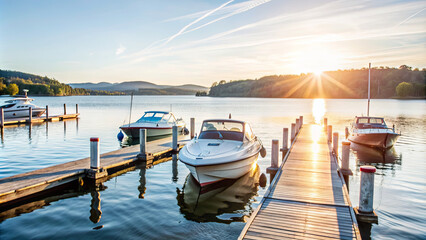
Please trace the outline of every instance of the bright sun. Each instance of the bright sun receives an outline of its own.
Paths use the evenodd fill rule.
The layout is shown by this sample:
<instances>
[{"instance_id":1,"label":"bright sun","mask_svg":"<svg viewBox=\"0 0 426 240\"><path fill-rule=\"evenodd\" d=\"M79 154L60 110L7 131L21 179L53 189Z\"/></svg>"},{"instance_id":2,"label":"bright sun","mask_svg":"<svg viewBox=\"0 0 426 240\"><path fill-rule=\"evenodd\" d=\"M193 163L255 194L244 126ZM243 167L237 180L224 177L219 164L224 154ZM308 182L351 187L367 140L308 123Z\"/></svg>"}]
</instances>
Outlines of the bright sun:
<instances>
[{"instance_id":1,"label":"bright sun","mask_svg":"<svg viewBox=\"0 0 426 240\"><path fill-rule=\"evenodd\" d=\"M293 67L296 72L305 73L313 73L317 76L321 75L323 71L330 70L335 70L341 68L341 59L340 55L331 49L324 46L316 46L314 45L307 48L304 48L296 53L292 59L292 63Z\"/></svg>"}]
</instances>

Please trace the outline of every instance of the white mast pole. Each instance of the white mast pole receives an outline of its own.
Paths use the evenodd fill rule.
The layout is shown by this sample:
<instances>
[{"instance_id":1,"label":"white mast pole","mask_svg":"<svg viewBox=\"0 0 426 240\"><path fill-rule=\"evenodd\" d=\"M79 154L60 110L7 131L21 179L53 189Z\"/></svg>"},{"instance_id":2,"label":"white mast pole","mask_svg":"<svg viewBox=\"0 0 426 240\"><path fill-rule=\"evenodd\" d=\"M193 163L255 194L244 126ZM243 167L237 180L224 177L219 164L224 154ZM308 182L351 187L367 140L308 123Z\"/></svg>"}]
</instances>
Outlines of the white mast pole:
<instances>
[{"instance_id":1,"label":"white mast pole","mask_svg":"<svg viewBox=\"0 0 426 240\"><path fill-rule=\"evenodd\" d=\"M368 79L368 106L367 113L367 117L369 117L370 101L370 75L371 67L371 63L369 63Z\"/></svg>"}]
</instances>

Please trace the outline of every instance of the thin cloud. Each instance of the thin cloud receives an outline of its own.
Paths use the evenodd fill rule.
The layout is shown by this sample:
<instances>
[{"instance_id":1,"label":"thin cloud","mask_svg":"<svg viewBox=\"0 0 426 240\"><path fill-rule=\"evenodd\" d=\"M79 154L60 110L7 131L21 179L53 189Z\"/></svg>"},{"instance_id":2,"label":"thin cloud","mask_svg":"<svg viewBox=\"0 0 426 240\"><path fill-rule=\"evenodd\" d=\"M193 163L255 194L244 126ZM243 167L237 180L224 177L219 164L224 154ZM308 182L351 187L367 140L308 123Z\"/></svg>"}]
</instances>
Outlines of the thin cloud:
<instances>
[{"instance_id":1,"label":"thin cloud","mask_svg":"<svg viewBox=\"0 0 426 240\"><path fill-rule=\"evenodd\" d=\"M119 55L123 53L124 53L125 49L126 51L126 47L124 47L121 43L120 46L117 48L115 53L117 54L115 55Z\"/></svg>"}]
</instances>

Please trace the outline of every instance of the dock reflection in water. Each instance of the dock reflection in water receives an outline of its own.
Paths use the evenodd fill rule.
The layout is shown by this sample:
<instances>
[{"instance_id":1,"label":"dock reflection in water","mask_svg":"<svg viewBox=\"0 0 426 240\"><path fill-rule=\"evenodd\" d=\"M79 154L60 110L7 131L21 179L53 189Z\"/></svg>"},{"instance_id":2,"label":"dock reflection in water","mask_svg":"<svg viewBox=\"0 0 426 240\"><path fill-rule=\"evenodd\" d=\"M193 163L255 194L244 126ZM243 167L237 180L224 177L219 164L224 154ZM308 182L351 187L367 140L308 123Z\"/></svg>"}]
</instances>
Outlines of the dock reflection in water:
<instances>
[{"instance_id":1,"label":"dock reflection in water","mask_svg":"<svg viewBox=\"0 0 426 240\"><path fill-rule=\"evenodd\" d=\"M237 179L227 179L211 185L201 188L197 181L193 177L190 173L187 175L185 183L182 190L177 189L177 200L180 207L180 212L184 215L187 220L198 222L212 222L229 223L239 221L244 223L245 217L249 217L253 210L250 203L254 201L254 197L257 193L259 184L259 168L257 164L250 172Z\"/></svg>"}]
</instances>

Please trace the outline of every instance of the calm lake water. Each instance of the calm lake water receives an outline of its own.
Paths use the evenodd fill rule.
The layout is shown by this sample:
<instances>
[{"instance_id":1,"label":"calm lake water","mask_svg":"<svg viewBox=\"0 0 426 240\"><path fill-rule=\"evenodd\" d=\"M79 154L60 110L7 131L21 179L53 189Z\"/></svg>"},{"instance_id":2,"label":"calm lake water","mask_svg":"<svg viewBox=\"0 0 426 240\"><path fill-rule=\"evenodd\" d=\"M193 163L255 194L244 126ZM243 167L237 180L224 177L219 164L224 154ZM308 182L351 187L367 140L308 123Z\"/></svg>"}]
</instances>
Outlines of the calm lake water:
<instances>
[{"instance_id":1,"label":"calm lake water","mask_svg":"<svg viewBox=\"0 0 426 240\"><path fill-rule=\"evenodd\" d=\"M61 197L52 197L38 202L23 212L15 212L16 217L0 219L0 239L49 239L53 238L68 239L90 238L149 239L236 239L253 211L257 206L268 186L263 188L258 185L258 177L270 164L271 139L281 139L283 127L289 127L299 115L304 115L304 123L315 123L315 118L324 112L333 128L343 136L345 126L349 126L355 115L362 115L366 110L366 100L324 100L326 108L322 109L322 102L308 99L217 98L184 96L134 96L132 121L136 120L147 110L172 110L177 117L182 117L188 124L191 117L196 117L196 131L199 131L202 120L209 118L227 118L230 112L234 119L241 119L250 122L254 131L262 140L268 152L266 158L258 160L258 169L243 177L203 196L197 196L198 188L193 182L186 167L178 161L168 161L147 169L143 166L138 166L133 170L115 177L104 183L102 188L64 193ZM376 166L374 206L379 218L379 224L362 226L363 234L374 239L426 239L426 100L372 100L371 115L385 117L389 126L395 125L403 134L394 147L384 153L357 146L352 149L350 163L354 175L349 178L350 197L353 205L358 206L360 165L369 164ZM49 105L50 114L63 113L63 103L67 104L69 113L75 111L75 103L79 104L80 119L31 126L6 127L0 145L0 178L82 158L89 157L89 137L100 137L101 152L105 153L122 147L117 139L118 127L129 120L130 96L76 96L72 97L37 97L34 103L40 106ZM0 102L7 99L0 97Z\"/></svg>"}]
</instances>

